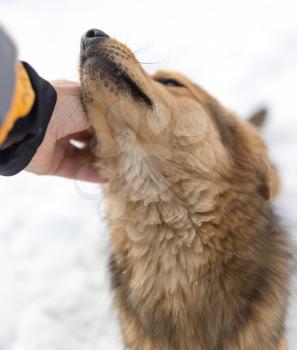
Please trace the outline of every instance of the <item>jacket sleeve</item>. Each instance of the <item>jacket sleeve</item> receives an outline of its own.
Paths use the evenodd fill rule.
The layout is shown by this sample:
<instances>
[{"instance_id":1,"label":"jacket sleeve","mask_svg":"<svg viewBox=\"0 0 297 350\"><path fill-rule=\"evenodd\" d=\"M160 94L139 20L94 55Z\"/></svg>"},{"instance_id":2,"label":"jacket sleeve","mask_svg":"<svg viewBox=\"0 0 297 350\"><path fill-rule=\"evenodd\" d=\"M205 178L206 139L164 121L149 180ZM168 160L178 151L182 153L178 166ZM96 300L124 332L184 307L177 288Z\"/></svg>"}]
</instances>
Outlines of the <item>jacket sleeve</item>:
<instances>
[{"instance_id":1,"label":"jacket sleeve","mask_svg":"<svg viewBox=\"0 0 297 350\"><path fill-rule=\"evenodd\" d=\"M13 45L9 39L0 29L0 175L10 176L16 174L25 168L30 162L44 138L46 130L56 103L56 92L52 86L45 80L40 77L28 63L15 62L15 51Z\"/></svg>"}]
</instances>

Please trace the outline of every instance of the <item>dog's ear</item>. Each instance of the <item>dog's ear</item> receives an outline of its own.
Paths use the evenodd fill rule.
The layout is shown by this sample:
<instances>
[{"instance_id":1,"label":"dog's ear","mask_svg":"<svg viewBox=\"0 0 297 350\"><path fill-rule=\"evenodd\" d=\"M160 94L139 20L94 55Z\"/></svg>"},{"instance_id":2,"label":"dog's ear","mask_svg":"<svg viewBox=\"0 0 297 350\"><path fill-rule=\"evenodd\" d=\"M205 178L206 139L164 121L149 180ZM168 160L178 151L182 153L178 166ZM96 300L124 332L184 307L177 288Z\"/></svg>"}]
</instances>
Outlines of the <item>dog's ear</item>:
<instances>
[{"instance_id":1,"label":"dog's ear","mask_svg":"<svg viewBox=\"0 0 297 350\"><path fill-rule=\"evenodd\" d=\"M217 126L224 145L230 148L235 158L240 154L247 156L246 152L254 155L253 166L257 173L261 183L259 190L262 196L267 200L271 200L278 194L280 186L280 182L277 169L270 160L265 146L258 131L254 129L246 128L246 125L235 121L234 117L216 102L212 101L212 103L208 103L207 106L208 110ZM264 124L267 118L267 109L261 109L250 117L248 121L258 129L260 129Z\"/></svg>"},{"instance_id":2,"label":"dog's ear","mask_svg":"<svg viewBox=\"0 0 297 350\"><path fill-rule=\"evenodd\" d=\"M267 119L268 113L267 109L263 108L252 114L248 119L248 120L251 124L260 129L261 128L263 127Z\"/></svg>"}]
</instances>

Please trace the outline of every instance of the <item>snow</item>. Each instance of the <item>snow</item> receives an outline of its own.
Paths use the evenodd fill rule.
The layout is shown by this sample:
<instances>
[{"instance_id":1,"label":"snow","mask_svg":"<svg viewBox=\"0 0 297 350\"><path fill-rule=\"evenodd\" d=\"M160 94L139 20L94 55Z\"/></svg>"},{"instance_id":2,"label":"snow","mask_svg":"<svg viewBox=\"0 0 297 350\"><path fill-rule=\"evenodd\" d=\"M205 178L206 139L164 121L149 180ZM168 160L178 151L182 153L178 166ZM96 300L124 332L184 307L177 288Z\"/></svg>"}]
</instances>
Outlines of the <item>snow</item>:
<instances>
[{"instance_id":1,"label":"snow","mask_svg":"<svg viewBox=\"0 0 297 350\"><path fill-rule=\"evenodd\" d=\"M0 0L0 20L18 44L20 58L28 61L46 79L60 78L77 80L78 57L80 37L88 28L97 27L127 43L137 54L149 72L164 67L183 72L206 88L226 105L244 117L262 105L270 109L270 120L264 132L273 157L281 172L284 187L276 205L293 239L297 239L297 219L295 211L297 195L297 119L296 104L297 82L297 24L296 19L297 1L252 0L245 2L236 0L180 1L142 1L88 0L81 1L59 0L45 1L23 0ZM100 190L95 186L62 179L35 176L26 172L11 178L0 178L1 227L0 233L0 350L47 350L122 349L120 332L112 302L108 275L106 267L109 245ZM297 347L297 291L293 286L287 330L291 350Z\"/></svg>"}]
</instances>

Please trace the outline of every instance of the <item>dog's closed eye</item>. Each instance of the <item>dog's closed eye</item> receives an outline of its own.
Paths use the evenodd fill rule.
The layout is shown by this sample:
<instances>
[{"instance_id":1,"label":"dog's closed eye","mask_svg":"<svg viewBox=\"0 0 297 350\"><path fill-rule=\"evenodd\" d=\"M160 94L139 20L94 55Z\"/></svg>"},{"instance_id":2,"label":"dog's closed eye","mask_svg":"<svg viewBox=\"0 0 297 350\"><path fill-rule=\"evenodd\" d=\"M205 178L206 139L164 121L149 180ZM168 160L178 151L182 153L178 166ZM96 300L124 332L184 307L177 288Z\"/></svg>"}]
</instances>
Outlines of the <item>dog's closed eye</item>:
<instances>
[{"instance_id":1,"label":"dog's closed eye","mask_svg":"<svg viewBox=\"0 0 297 350\"><path fill-rule=\"evenodd\" d=\"M162 84L169 87L185 87L185 86L175 79L169 78L158 78L155 80Z\"/></svg>"}]
</instances>

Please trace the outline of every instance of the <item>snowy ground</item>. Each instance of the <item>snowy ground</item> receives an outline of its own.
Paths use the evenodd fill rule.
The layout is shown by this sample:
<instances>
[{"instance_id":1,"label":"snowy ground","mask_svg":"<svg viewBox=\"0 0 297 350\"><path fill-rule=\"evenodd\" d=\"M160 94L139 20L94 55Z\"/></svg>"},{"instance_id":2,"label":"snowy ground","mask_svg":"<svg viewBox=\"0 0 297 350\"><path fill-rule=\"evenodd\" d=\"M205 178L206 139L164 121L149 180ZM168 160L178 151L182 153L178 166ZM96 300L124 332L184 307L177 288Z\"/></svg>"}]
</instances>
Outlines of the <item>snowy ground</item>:
<instances>
[{"instance_id":1,"label":"snowy ground","mask_svg":"<svg viewBox=\"0 0 297 350\"><path fill-rule=\"evenodd\" d=\"M21 58L28 61L47 79L62 78L77 80L77 67L80 36L87 29L97 27L125 42L134 50L140 50L137 57L143 62L149 62L145 69L152 71L162 67L179 70L187 74L244 117L259 106L268 106L272 114L265 133L272 155L282 172L283 192L276 204L293 238L297 238L297 218L295 210L297 201L297 114L296 109L297 87L297 4L295 0L255 0L245 1L231 0L155 1L73 0L36 1L32 0L0 0L0 20L10 32L18 44ZM122 350L116 318L112 307L106 263L108 248L108 237L103 218L100 192L97 187L60 179L40 177L24 173L12 178L0 178L0 208L1 212L0 245L0 350L82 350L99 349ZM293 289L288 326L288 336L291 350L297 349L297 292Z\"/></svg>"}]
</instances>

